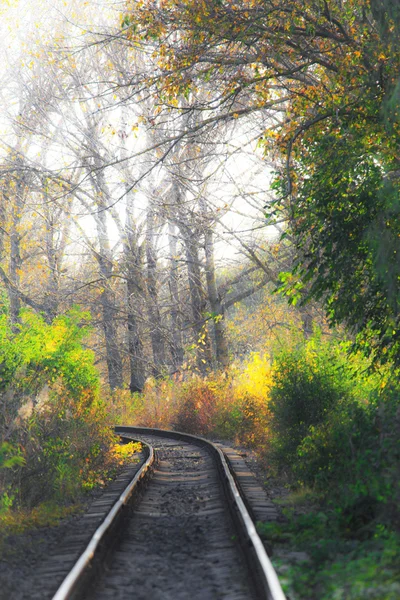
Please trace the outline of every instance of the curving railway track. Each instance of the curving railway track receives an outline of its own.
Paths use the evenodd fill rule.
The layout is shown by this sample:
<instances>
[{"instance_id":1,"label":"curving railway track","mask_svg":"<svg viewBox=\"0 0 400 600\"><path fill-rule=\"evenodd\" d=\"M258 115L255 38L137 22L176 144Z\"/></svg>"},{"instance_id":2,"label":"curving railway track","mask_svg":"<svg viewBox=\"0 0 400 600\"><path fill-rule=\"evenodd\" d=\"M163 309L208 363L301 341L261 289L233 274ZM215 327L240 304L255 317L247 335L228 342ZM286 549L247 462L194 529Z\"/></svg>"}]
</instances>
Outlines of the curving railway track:
<instances>
[{"instance_id":1,"label":"curving railway track","mask_svg":"<svg viewBox=\"0 0 400 600\"><path fill-rule=\"evenodd\" d=\"M270 600L284 600L284 596L274 570L259 538L228 460L219 447L201 438L180 433L133 427L117 427L117 431L124 440L141 440L147 449L147 458L96 531L87 547L66 577L52 600L114 600L132 598L139 600L249 600L263 598Z\"/></svg>"}]
</instances>

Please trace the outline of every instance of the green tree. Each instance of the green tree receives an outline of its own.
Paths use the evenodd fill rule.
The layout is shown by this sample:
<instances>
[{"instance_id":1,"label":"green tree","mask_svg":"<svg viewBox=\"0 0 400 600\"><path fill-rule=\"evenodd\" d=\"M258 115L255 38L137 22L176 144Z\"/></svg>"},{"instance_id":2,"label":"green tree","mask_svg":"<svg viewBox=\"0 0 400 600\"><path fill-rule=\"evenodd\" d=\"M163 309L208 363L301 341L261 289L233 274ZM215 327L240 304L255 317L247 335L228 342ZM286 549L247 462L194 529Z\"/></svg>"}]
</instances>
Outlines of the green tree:
<instances>
[{"instance_id":1,"label":"green tree","mask_svg":"<svg viewBox=\"0 0 400 600\"><path fill-rule=\"evenodd\" d=\"M400 176L399 153L400 126L399 111L400 83L399 8L393 0L295 0L189 1L167 0L156 4L150 0L129 3L123 25L127 36L133 43L151 45L155 58L155 71L148 81L161 101L170 105L182 94L191 99L190 109L210 112L208 123L217 119L234 120L253 112L260 112L260 124L269 118L270 127L260 129L260 142L267 152L281 150L282 168L278 181L279 197L269 214L270 220L286 218L292 230L297 253L296 276L308 287L308 297L322 298L332 322L346 322L359 336L360 346L380 360L392 359L400 364L399 313L399 190ZM199 102L196 90L209 86L209 102Z\"/></svg>"}]
</instances>

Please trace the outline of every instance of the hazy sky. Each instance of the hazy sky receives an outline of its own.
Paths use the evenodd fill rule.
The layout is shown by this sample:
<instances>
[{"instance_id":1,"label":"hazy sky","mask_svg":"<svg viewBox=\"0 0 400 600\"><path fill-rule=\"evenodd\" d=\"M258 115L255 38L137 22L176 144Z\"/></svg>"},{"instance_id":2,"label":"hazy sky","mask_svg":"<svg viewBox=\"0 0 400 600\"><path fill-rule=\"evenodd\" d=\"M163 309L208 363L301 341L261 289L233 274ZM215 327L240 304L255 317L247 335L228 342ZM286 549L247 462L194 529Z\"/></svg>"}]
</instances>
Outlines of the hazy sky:
<instances>
[{"instance_id":1,"label":"hazy sky","mask_svg":"<svg viewBox=\"0 0 400 600\"><path fill-rule=\"evenodd\" d=\"M3 81L3 106L0 117L0 138L5 143L13 137L9 119L19 111L19 104L12 96L12 88L7 91L9 83L8 74L20 69L27 75L25 80L29 86L30 70L34 79L38 70L37 62L43 59L44 48L57 42L62 45L79 47L85 40L88 31L100 31L107 27L119 26L119 9L124 5L110 0L79 2L75 0L0 0L0 76ZM263 207L267 202L271 171L259 154L254 153L256 140L246 146L250 134L245 134L243 128L237 128L228 142L233 152L232 156L207 188L208 201L220 209L223 224L219 228L221 240L217 245L217 257L234 259L238 245L229 230L236 231L241 239L249 238L253 228L259 238L271 237L276 233L272 228L263 228ZM113 129L121 119L119 108L113 109L111 104L107 110L104 133L106 137L108 127ZM67 155L60 145L55 145L49 154L48 162L65 165ZM143 145L140 128L135 139L131 135L127 146L131 152ZM119 151L115 146L118 142L117 136L109 135L110 152ZM88 232L93 225L90 218L84 219ZM116 197L123 195L123 188L115 187ZM68 37L60 40L60 31L68 31ZM118 174L108 170L108 175L118 181ZM144 200L138 199L138 211L144 208ZM118 238L116 228L111 225L112 237ZM41 154L33 143L30 152ZM122 210L124 203L123 198L118 209ZM152 174L153 181L161 175ZM127 130L131 129L128 122Z\"/></svg>"}]
</instances>

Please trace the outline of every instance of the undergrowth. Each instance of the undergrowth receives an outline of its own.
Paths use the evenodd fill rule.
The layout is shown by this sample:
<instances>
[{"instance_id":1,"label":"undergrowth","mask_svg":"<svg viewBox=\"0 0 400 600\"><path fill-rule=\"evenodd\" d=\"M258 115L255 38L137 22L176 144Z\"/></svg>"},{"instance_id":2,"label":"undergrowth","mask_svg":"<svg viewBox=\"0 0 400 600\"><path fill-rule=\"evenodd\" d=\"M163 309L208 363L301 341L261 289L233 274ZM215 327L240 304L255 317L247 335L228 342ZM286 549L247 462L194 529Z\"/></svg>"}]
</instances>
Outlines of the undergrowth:
<instances>
[{"instance_id":1,"label":"undergrowth","mask_svg":"<svg viewBox=\"0 0 400 600\"><path fill-rule=\"evenodd\" d=\"M262 454L268 446L270 413L268 405L268 396L272 378L271 362L266 354L253 353L248 360L221 373L213 373L204 378L191 373L187 380L176 380L169 378L147 380L143 394L131 394L125 390L116 391L110 400L110 404L114 420L119 424L135 424L144 426L169 428L195 434L230 440L242 445L255 448Z\"/></svg>"},{"instance_id":2,"label":"undergrowth","mask_svg":"<svg viewBox=\"0 0 400 600\"><path fill-rule=\"evenodd\" d=\"M394 372L387 366L382 371L373 371L368 361L360 355L349 353L349 344L323 337L317 332L309 339L294 338L291 343L270 355L255 353L240 365L233 365L223 373L212 373L204 379L192 374L188 380L161 379L147 381L143 394L118 393L113 398L115 414L120 422L177 429L214 438L229 440L253 449L258 455L268 477L275 477L291 490L292 509L285 507L286 523L260 524L260 531L273 547L275 562L290 600L359 600L363 599L392 600L399 598L399 574L396 560L399 550L400 510L400 446L400 388Z\"/></svg>"},{"instance_id":3,"label":"undergrowth","mask_svg":"<svg viewBox=\"0 0 400 600\"><path fill-rule=\"evenodd\" d=\"M269 477L280 477L291 491L292 508L285 507L286 522L260 525L260 532L274 548L274 558L290 600L359 600L366 598L389 600L399 597L399 578L394 559L399 550L400 506L400 387L395 373L386 365L385 371L373 372L365 358L348 352L348 345L333 338L325 339L317 331L308 341L295 336L282 348L254 354L222 372L210 373L207 377L191 374L147 380L143 392L132 394L123 389L102 397L92 354L81 344L88 331L88 316L75 310L49 324L30 312L23 314L19 332L12 331L5 317L0 317L0 384L4 407L0 423L0 525L4 531L17 531L34 525L49 524L55 516L77 511L84 493L104 484L139 448L134 445L120 446L111 431L111 423L169 428L232 442L254 450ZM293 561L288 550L300 552Z\"/></svg>"},{"instance_id":4,"label":"undergrowth","mask_svg":"<svg viewBox=\"0 0 400 600\"><path fill-rule=\"evenodd\" d=\"M286 523L266 523L257 525L261 536L273 545L273 563L278 572L281 583L289 600L309 600L316 598L323 600L397 600L400 595L400 575L398 567L398 558L400 551L400 538L399 534L382 525L376 525L367 536L356 537L349 534L333 510L327 510L295 516L286 513L288 519Z\"/></svg>"},{"instance_id":5,"label":"undergrowth","mask_svg":"<svg viewBox=\"0 0 400 600\"><path fill-rule=\"evenodd\" d=\"M67 515L83 502L85 494L109 481L125 461L130 460L140 446L134 444L120 446L118 439L113 433L106 404L100 393L99 375L94 365L94 355L82 343L89 332L89 315L73 308L68 314L56 318L50 325L39 316L29 311L22 311L18 330L12 329L6 315L0 315L0 391L2 402L0 421L0 532L21 531L26 527L52 524L53 515Z\"/></svg>"}]
</instances>

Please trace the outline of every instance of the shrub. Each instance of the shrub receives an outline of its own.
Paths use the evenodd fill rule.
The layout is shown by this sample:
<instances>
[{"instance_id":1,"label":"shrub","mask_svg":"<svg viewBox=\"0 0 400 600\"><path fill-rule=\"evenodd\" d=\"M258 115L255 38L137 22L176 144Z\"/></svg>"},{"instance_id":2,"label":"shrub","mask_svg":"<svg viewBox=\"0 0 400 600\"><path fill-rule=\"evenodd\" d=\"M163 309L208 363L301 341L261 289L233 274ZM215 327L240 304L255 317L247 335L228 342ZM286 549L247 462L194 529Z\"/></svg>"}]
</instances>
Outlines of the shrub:
<instances>
[{"instance_id":1,"label":"shrub","mask_svg":"<svg viewBox=\"0 0 400 600\"><path fill-rule=\"evenodd\" d=\"M156 380L150 378L146 383L143 394L131 394L126 390L117 390L111 400L114 421L120 423L169 428L173 428L195 434L204 435L237 442L261 451L265 449L269 432L268 394L271 383L271 366L267 356L253 353L248 360L240 366L233 366L225 373L216 372L203 379L198 375L190 374L190 379L185 381L166 378Z\"/></svg>"},{"instance_id":2,"label":"shrub","mask_svg":"<svg viewBox=\"0 0 400 600\"><path fill-rule=\"evenodd\" d=\"M238 366L232 366L229 375L223 380L225 384L223 396L218 405L212 435L233 440L237 443L253 449L262 454L265 449L269 435L269 426L270 414L268 406L269 402L269 394L271 383L271 366L268 354L252 353L247 361Z\"/></svg>"},{"instance_id":3,"label":"shrub","mask_svg":"<svg viewBox=\"0 0 400 600\"><path fill-rule=\"evenodd\" d=\"M240 369L236 368L234 372L233 386L236 394L248 394L257 398L264 403L268 402L272 379L271 361L268 355L254 352L250 355L249 359L240 365Z\"/></svg>"},{"instance_id":4,"label":"shrub","mask_svg":"<svg viewBox=\"0 0 400 600\"><path fill-rule=\"evenodd\" d=\"M310 487L335 506L349 530L368 530L370 523L376 519L399 520L399 478L400 448L398 442L400 431L400 388L397 382L387 383L389 372L369 373L366 360L356 355L348 356L344 344L324 343L317 337L290 353L286 351L277 357L274 367L274 379L271 391L271 402L274 456L279 466L284 467L298 485Z\"/></svg>"},{"instance_id":5,"label":"shrub","mask_svg":"<svg viewBox=\"0 0 400 600\"><path fill-rule=\"evenodd\" d=\"M138 424L152 427L171 428L176 414L178 400L177 395L177 390L174 389L174 381L167 377L166 378L158 379L151 378L147 380L144 389L143 394L136 396L133 393L133 407L136 411Z\"/></svg>"},{"instance_id":6,"label":"shrub","mask_svg":"<svg viewBox=\"0 0 400 600\"><path fill-rule=\"evenodd\" d=\"M361 402L355 399L341 403L332 410L324 423L310 429L309 433L303 440L298 449L298 459L294 468L300 482L313 486L327 495L340 506L351 527L362 527L380 514L390 521L397 517L400 497L399 476L400 452L398 441L400 433L400 390L390 386L375 398L371 398L369 402Z\"/></svg>"},{"instance_id":7,"label":"shrub","mask_svg":"<svg viewBox=\"0 0 400 600\"><path fill-rule=\"evenodd\" d=\"M88 331L89 315L75 308L65 315L56 318L52 324L48 324L38 315L26 310L21 313L21 322L18 333L13 332L6 315L0 315L0 384L4 408L1 415L0 428L3 449L13 448L13 464L5 463L9 468L0 470L0 495L3 499L2 504L31 508L44 501L56 499L64 503L77 499L82 492L102 482L117 461L109 452L115 440L110 428L105 403L99 397L99 377L94 365L94 354L81 344Z\"/></svg>"},{"instance_id":8,"label":"shrub","mask_svg":"<svg viewBox=\"0 0 400 600\"><path fill-rule=\"evenodd\" d=\"M216 382L195 377L187 383L182 384L179 394L180 398L179 407L173 425L175 429L189 433L201 435L207 435L213 428L215 419L217 412L218 396L221 392L221 387Z\"/></svg>"},{"instance_id":9,"label":"shrub","mask_svg":"<svg viewBox=\"0 0 400 600\"><path fill-rule=\"evenodd\" d=\"M34 412L23 422L14 435L16 441L23 447L26 463L16 480L18 484L18 499L20 505L30 508L50 499L55 499L64 504L76 500L84 492L104 483L109 471L113 467L114 460L110 453L115 439L109 423L105 403L98 397L92 397L89 391L83 392L74 398L60 380L52 386L48 396Z\"/></svg>"},{"instance_id":10,"label":"shrub","mask_svg":"<svg viewBox=\"0 0 400 600\"><path fill-rule=\"evenodd\" d=\"M293 464L297 456L297 448L309 432L310 428L323 422L331 410L342 400L352 394L352 370L346 366L346 355L339 344L321 341L321 337L317 335L297 348L285 350L276 356L273 368L273 380L271 391L270 408L273 416L274 438L274 451L278 464Z\"/></svg>"},{"instance_id":11,"label":"shrub","mask_svg":"<svg viewBox=\"0 0 400 600\"><path fill-rule=\"evenodd\" d=\"M363 405L355 400L346 399L341 401L327 416L325 421L318 425L310 427L308 432L299 445L297 451L298 459L293 467L301 482L314 487L318 490L326 490L333 486L339 484L347 487L351 482L355 482L360 487L364 487L368 477L365 468L369 473L368 464L368 455L372 451L374 443L379 437L379 433L376 421L376 405Z\"/></svg>"}]
</instances>

